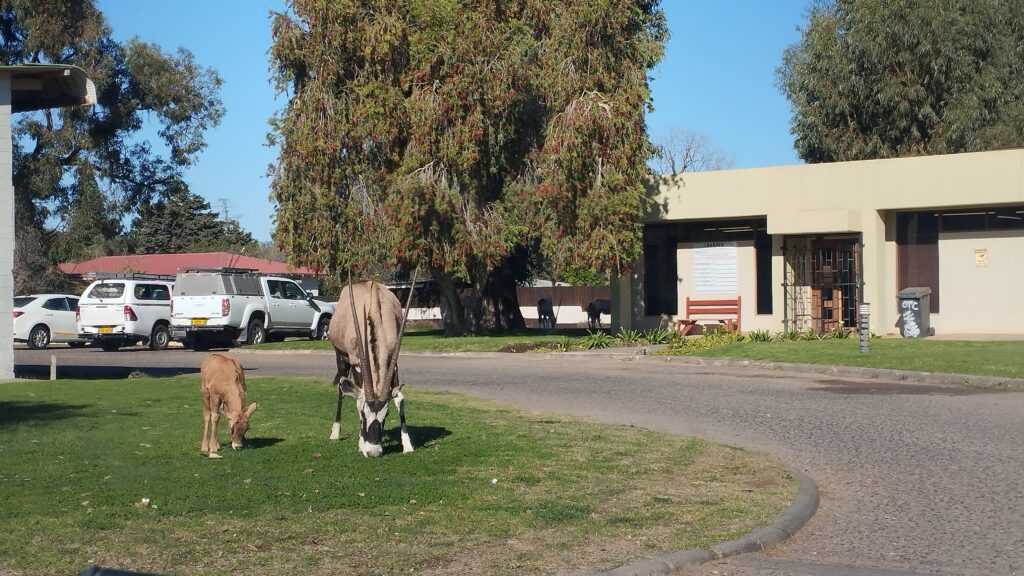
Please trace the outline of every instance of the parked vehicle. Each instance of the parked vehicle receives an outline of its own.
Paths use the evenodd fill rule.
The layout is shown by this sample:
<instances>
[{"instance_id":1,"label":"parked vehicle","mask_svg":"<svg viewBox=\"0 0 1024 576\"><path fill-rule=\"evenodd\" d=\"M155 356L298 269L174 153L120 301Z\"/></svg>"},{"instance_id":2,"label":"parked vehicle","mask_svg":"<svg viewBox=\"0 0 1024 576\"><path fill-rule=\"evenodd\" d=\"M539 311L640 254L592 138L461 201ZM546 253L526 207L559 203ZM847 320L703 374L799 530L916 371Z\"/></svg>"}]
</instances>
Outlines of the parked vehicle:
<instances>
[{"instance_id":1,"label":"parked vehicle","mask_svg":"<svg viewBox=\"0 0 1024 576\"><path fill-rule=\"evenodd\" d=\"M79 296L60 294L37 294L15 297L13 304L13 337L16 342L26 342L30 349L45 349L52 343L66 343L73 347L82 347L88 342L78 336L75 311L79 300Z\"/></svg>"},{"instance_id":2,"label":"parked vehicle","mask_svg":"<svg viewBox=\"0 0 1024 576\"><path fill-rule=\"evenodd\" d=\"M78 303L77 320L79 337L93 340L105 351L115 351L122 347L140 343L148 345L153 351L166 349L170 341L170 310L173 282L139 275L129 277L98 280L90 285L84 292Z\"/></svg>"},{"instance_id":3,"label":"parked vehicle","mask_svg":"<svg viewBox=\"0 0 1024 576\"><path fill-rule=\"evenodd\" d=\"M196 270L179 273L175 281L176 290L173 298L171 322L172 338L195 350L205 350L215 345L250 344L281 340L288 336L302 336L314 339L323 337L334 311L334 303L317 301L292 280L286 278L261 275L252 270L236 269Z\"/></svg>"}]
</instances>

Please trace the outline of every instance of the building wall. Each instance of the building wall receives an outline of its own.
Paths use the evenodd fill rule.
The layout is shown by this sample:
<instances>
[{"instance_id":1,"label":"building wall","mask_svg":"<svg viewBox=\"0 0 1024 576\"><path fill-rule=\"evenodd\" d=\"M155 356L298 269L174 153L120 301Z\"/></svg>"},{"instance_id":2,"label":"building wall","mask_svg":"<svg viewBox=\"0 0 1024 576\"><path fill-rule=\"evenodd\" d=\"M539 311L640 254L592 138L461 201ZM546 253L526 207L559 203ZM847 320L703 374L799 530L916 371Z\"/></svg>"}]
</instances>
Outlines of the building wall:
<instances>
[{"instance_id":1,"label":"building wall","mask_svg":"<svg viewBox=\"0 0 1024 576\"><path fill-rule=\"evenodd\" d=\"M743 331L766 329L770 330L774 328L773 315L757 315L755 250L753 241L737 241L737 290L733 292L696 292L693 280L695 273L694 256L696 251L706 243L681 243L677 251L678 289L679 296L677 318L685 318L686 298L702 300L741 298L741 327Z\"/></svg>"},{"instance_id":2,"label":"building wall","mask_svg":"<svg viewBox=\"0 0 1024 576\"><path fill-rule=\"evenodd\" d=\"M11 121L11 75L7 74L0 74L0 381L14 379L13 320L11 312L13 307L14 229L14 194L12 178L13 167Z\"/></svg>"},{"instance_id":3,"label":"building wall","mask_svg":"<svg viewBox=\"0 0 1024 576\"><path fill-rule=\"evenodd\" d=\"M941 290L940 312L931 316L931 324L938 333L950 334L967 333L1018 334L1024 333L1024 303L1020 300L1024 291L1024 267L1020 258L1024 253L1024 231L1014 230L944 233L939 235L939 274ZM988 262L982 266L976 259L976 250L984 250Z\"/></svg>"},{"instance_id":4,"label":"building wall","mask_svg":"<svg viewBox=\"0 0 1024 576\"><path fill-rule=\"evenodd\" d=\"M895 333L897 316L897 255L895 223L896 211L1024 204L1024 148L989 152L683 174L661 178L650 191L654 206L644 217L645 223L764 217L773 240L773 330L781 329L784 312L783 263L780 246L785 236L842 233L861 233L863 252L864 301L871 306L870 330L880 334ZM962 270L964 259L955 253L969 249L951 236L944 243L941 272L943 313L934 317L933 325L944 332L1024 332L1024 325L1013 315L983 321L977 318L967 294L976 278L991 277L994 281L1011 282L1012 273L997 264L998 254L990 251L990 269L975 274ZM643 262L636 262L628 277L613 282L613 298L618 316L612 320L615 328L645 328L659 321L643 314ZM1000 253L1010 245L1023 254L1014 232L986 233ZM946 282L956 294L946 301ZM744 321L744 331L760 325ZM686 295L680 292L681 307ZM973 266L973 247L969 264Z\"/></svg>"}]
</instances>

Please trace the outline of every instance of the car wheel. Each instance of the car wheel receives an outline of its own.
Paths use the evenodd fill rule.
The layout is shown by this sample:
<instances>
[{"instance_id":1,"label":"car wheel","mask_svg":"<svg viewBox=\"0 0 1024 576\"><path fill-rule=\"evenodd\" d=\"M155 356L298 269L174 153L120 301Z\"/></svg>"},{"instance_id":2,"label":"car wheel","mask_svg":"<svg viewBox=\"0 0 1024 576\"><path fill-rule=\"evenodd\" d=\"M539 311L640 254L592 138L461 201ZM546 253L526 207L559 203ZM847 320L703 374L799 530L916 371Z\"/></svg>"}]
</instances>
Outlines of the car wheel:
<instances>
[{"instance_id":1,"label":"car wheel","mask_svg":"<svg viewBox=\"0 0 1024 576\"><path fill-rule=\"evenodd\" d=\"M329 330L330 317L323 317L319 321L316 332L311 339L316 340L329 340L328 328Z\"/></svg>"},{"instance_id":2,"label":"car wheel","mask_svg":"<svg viewBox=\"0 0 1024 576\"><path fill-rule=\"evenodd\" d=\"M149 346L151 350L158 351L167 349L170 340L170 336L167 325L162 324L158 324L154 326L149 341Z\"/></svg>"},{"instance_id":3,"label":"car wheel","mask_svg":"<svg viewBox=\"0 0 1024 576\"><path fill-rule=\"evenodd\" d=\"M27 344L30 349L45 349L49 345L51 336L48 327L45 325L41 324L32 328L29 335Z\"/></svg>"},{"instance_id":4,"label":"car wheel","mask_svg":"<svg viewBox=\"0 0 1024 576\"><path fill-rule=\"evenodd\" d=\"M261 319L252 319L248 326L246 343L251 345L260 344L265 341L266 335Z\"/></svg>"}]
</instances>

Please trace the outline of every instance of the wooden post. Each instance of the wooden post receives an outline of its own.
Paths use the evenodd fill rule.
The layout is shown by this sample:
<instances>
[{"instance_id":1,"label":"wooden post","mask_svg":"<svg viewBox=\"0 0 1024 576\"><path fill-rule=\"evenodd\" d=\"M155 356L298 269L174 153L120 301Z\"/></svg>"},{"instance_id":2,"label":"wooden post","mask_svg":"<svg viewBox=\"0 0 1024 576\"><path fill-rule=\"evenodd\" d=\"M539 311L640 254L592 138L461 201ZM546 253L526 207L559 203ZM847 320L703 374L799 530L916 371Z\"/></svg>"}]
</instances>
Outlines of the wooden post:
<instances>
[{"instance_id":1,"label":"wooden post","mask_svg":"<svg viewBox=\"0 0 1024 576\"><path fill-rule=\"evenodd\" d=\"M50 381L54 381L58 378L56 377L57 371L57 362L56 355L51 355L50 360Z\"/></svg>"}]
</instances>

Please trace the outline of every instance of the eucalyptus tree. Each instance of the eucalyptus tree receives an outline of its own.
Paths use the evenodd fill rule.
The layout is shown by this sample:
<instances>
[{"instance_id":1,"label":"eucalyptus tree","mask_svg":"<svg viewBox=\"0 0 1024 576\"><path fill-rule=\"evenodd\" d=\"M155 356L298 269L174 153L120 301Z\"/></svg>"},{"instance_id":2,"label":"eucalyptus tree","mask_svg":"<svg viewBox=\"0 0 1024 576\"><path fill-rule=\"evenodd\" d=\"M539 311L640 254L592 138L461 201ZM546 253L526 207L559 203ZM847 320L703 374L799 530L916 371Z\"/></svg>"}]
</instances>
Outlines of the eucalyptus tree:
<instances>
[{"instance_id":1,"label":"eucalyptus tree","mask_svg":"<svg viewBox=\"0 0 1024 576\"><path fill-rule=\"evenodd\" d=\"M442 290L442 310L448 331L462 331L466 322L458 288L463 282L472 288L470 329L505 330L523 325L515 296L514 273L537 250L558 274L575 267L620 274L640 250L638 217L644 200L645 161L651 152L643 116L650 106L647 71L660 60L667 31L657 0L364 0L292 0L287 12L275 15L272 59L278 88L291 96L287 107L273 122L272 139L280 144L280 158L273 172L273 194L278 205L275 237L294 262L336 274L383 265L427 268Z\"/></svg>"},{"instance_id":2,"label":"eucalyptus tree","mask_svg":"<svg viewBox=\"0 0 1024 576\"><path fill-rule=\"evenodd\" d=\"M787 49L778 72L778 84L793 106L792 130L798 154L809 163L974 151L1024 145L1024 3L1015 0L835 0L818 2L812 8L799 42Z\"/></svg>"},{"instance_id":3,"label":"eucalyptus tree","mask_svg":"<svg viewBox=\"0 0 1024 576\"><path fill-rule=\"evenodd\" d=\"M84 69L95 84L98 104L91 107L65 108L16 115L13 126L14 156L13 176L18 225L17 242L32 240L33 247L24 247L23 254L33 254L32 260L60 258L51 249L62 245L47 227L52 218L71 216L83 191L101 191L115 216L130 214L134 207L183 186L182 170L193 163L205 145L203 132L218 123L224 111L218 96L221 80L214 70L200 66L190 52L181 48L172 54L137 38L121 43L114 40L104 17L93 0L0 0L0 61L8 65L27 63L71 64ZM146 120L158 127L155 144L142 135ZM39 246L52 248L45 254L36 254ZM80 181L81 174L94 179L94 183ZM36 275L16 273L16 277L31 278ZM94 207L94 198L83 206Z\"/></svg>"}]
</instances>

